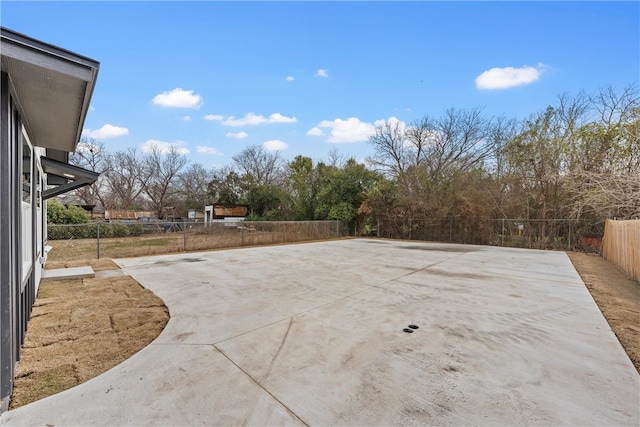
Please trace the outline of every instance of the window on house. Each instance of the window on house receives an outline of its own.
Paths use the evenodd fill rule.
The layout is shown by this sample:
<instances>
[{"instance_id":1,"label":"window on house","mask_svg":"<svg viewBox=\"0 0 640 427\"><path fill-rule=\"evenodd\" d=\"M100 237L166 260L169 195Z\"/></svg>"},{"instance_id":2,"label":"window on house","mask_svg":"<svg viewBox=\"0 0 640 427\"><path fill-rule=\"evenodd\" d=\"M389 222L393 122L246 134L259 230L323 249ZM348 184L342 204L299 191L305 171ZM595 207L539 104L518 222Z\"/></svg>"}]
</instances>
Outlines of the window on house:
<instances>
[{"instance_id":1,"label":"window on house","mask_svg":"<svg viewBox=\"0 0 640 427\"><path fill-rule=\"evenodd\" d=\"M23 133L22 142L22 156L23 160L22 173L22 201L26 203L31 203L32 173L32 148L24 134Z\"/></svg>"},{"instance_id":2,"label":"window on house","mask_svg":"<svg viewBox=\"0 0 640 427\"><path fill-rule=\"evenodd\" d=\"M19 135L22 145L22 169L21 173L22 181L21 224L22 260L22 273L23 285L26 279L31 270L33 258L33 218L32 195L33 180L34 176L33 171L33 148L23 127L22 131Z\"/></svg>"}]
</instances>

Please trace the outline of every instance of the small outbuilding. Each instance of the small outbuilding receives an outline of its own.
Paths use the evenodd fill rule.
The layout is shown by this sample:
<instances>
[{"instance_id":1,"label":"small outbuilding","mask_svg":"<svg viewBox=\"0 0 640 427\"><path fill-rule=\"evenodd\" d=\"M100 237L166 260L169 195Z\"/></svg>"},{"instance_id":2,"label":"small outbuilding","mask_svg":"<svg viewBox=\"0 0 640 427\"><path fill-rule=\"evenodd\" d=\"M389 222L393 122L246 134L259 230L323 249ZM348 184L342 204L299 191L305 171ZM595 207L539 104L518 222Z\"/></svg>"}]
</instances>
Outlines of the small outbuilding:
<instances>
[{"instance_id":1,"label":"small outbuilding","mask_svg":"<svg viewBox=\"0 0 640 427\"><path fill-rule=\"evenodd\" d=\"M190 209L189 211L188 209L188 219L189 221L202 222L205 218L205 212L201 210L194 209Z\"/></svg>"},{"instance_id":2,"label":"small outbuilding","mask_svg":"<svg viewBox=\"0 0 640 427\"><path fill-rule=\"evenodd\" d=\"M238 204L229 204L215 203L211 205L205 206L205 224L210 224L216 222L235 222L242 221L248 215L249 207L248 205Z\"/></svg>"}]
</instances>

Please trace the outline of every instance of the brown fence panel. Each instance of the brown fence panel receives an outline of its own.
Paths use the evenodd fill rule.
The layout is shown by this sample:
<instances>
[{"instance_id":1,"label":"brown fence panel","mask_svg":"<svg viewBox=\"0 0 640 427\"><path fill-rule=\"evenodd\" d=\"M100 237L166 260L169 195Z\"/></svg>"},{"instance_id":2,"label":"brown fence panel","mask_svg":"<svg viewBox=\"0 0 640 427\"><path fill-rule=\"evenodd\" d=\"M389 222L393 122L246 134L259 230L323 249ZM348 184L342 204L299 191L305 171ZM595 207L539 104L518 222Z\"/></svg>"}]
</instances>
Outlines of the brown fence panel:
<instances>
[{"instance_id":1,"label":"brown fence panel","mask_svg":"<svg viewBox=\"0 0 640 427\"><path fill-rule=\"evenodd\" d=\"M640 220L606 220L603 240L602 253L603 258L611 262L627 273L629 277L640 282Z\"/></svg>"}]
</instances>

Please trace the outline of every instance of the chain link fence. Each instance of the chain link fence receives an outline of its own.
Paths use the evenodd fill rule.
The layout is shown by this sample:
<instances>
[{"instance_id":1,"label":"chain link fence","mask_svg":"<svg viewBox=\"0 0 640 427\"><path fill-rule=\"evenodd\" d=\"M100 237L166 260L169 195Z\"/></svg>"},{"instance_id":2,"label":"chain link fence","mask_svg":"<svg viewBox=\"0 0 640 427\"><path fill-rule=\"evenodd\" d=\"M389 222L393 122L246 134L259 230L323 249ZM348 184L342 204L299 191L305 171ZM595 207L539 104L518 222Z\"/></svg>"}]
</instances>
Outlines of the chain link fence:
<instances>
[{"instance_id":1,"label":"chain link fence","mask_svg":"<svg viewBox=\"0 0 640 427\"><path fill-rule=\"evenodd\" d=\"M395 218L393 219L379 219L377 229L373 234L379 237L414 240L515 247L524 248L554 250L579 250L591 252L599 252L604 228L604 223L589 223L563 219L534 220L530 219L500 219L466 220L451 219L435 220Z\"/></svg>"},{"instance_id":2,"label":"chain link fence","mask_svg":"<svg viewBox=\"0 0 640 427\"><path fill-rule=\"evenodd\" d=\"M97 258L118 258L203 250L321 240L363 234L356 229L354 223L343 223L339 221L235 222L217 222L209 224L202 222L148 222L132 220L115 222L97 222L75 225L47 225L48 245L52 247L49 256L49 260L73 260ZM527 248L555 250L578 250L598 253L601 247L604 223L591 223L559 219L540 220L512 219L461 220L453 219L435 220L394 218L377 220L377 227L369 228L364 235L372 237Z\"/></svg>"},{"instance_id":3,"label":"chain link fence","mask_svg":"<svg viewBox=\"0 0 640 427\"><path fill-rule=\"evenodd\" d=\"M207 224L203 222L156 222L122 221L120 222L100 222L72 225L60 225L48 224L47 229L47 244L53 248L49 253L49 260L73 260L99 258L118 258L203 250L331 239L346 236L349 230L347 226L338 221L311 221L265 222L244 221L236 222L218 222Z\"/></svg>"}]
</instances>

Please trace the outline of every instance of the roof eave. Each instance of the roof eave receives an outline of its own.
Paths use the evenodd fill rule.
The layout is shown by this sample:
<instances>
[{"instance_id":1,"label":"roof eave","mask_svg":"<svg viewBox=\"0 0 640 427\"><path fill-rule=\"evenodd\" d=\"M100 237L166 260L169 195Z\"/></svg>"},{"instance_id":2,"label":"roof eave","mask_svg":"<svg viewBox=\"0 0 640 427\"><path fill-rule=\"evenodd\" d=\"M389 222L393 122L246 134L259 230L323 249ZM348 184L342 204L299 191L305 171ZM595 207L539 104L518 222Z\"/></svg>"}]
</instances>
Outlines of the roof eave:
<instances>
[{"instance_id":1,"label":"roof eave","mask_svg":"<svg viewBox=\"0 0 640 427\"><path fill-rule=\"evenodd\" d=\"M51 149L70 152L74 151L80 138L95 86L99 68L99 62L53 45L42 42L8 29L0 27L1 43L2 70L8 73L16 94L16 101L31 141L34 145Z\"/></svg>"}]
</instances>

